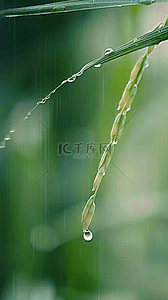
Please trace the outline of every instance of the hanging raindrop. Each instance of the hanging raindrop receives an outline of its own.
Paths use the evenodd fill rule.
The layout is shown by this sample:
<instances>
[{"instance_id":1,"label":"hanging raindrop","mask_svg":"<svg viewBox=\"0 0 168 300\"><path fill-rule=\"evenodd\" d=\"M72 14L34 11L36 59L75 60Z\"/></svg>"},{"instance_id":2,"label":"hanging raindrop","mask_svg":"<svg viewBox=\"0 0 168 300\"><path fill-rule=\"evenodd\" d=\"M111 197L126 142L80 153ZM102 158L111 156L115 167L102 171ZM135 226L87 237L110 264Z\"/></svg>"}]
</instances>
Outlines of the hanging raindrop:
<instances>
[{"instance_id":1,"label":"hanging raindrop","mask_svg":"<svg viewBox=\"0 0 168 300\"><path fill-rule=\"evenodd\" d=\"M150 5L156 1L154 0L140 0L140 4L149 5Z\"/></svg>"},{"instance_id":2,"label":"hanging raindrop","mask_svg":"<svg viewBox=\"0 0 168 300\"><path fill-rule=\"evenodd\" d=\"M79 76L83 75L83 70L81 70L75 74L77 75L75 76Z\"/></svg>"},{"instance_id":3,"label":"hanging raindrop","mask_svg":"<svg viewBox=\"0 0 168 300\"><path fill-rule=\"evenodd\" d=\"M145 67L146 69L149 65L149 63L148 59L145 63Z\"/></svg>"},{"instance_id":4,"label":"hanging raindrop","mask_svg":"<svg viewBox=\"0 0 168 300\"><path fill-rule=\"evenodd\" d=\"M104 52L104 55L107 55L115 51L111 48L107 48Z\"/></svg>"},{"instance_id":5,"label":"hanging raindrop","mask_svg":"<svg viewBox=\"0 0 168 300\"><path fill-rule=\"evenodd\" d=\"M93 239L93 233L89 230L85 230L87 231L84 231L83 237L85 241L89 242L90 241Z\"/></svg>"},{"instance_id":6,"label":"hanging raindrop","mask_svg":"<svg viewBox=\"0 0 168 300\"><path fill-rule=\"evenodd\" d=\"M70 83L75 81L76 79L76 74L73 75L66 80Z\"/></svg>"},{"instance_id":7,"label":"hanging raindrop","mask_svg":"<svg viewBox=\"0 0 168 300\"><path fill-rule=\"evenodd\" d=\"M97 64L96 63L95 68L100 68L101 66L101 64Z\"/></svg>"}]
</instances>

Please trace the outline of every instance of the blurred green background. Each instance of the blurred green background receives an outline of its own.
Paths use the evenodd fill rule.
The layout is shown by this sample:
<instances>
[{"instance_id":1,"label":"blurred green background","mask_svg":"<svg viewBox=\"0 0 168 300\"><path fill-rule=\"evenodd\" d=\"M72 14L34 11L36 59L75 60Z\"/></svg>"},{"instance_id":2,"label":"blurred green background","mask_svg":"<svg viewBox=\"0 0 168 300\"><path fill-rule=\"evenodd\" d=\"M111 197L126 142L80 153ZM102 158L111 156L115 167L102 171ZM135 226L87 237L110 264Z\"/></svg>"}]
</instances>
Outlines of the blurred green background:
<instances>
[{"instance_id":1,"label":"blurred green background","mask_svg":"<svg viewBox=\"0 0 168 300\"><path fill-rule=\"evenodd\" d=\"M0 123L0 135L1 141L11 128L17 128L10 141L6 142L6 148L0 150L1 221L0 242L0 284L2 300L126 300L168 300L168 160L167 156L168 146L167 134L168 128L167 80L168 72L168 43L162 43L150 57L149 66L145 71L131 110L127 116L132 119L126 124L119 142L115 149L113 159L103 180L96 199L96 211L90 228L94 233L94 239L89 243L84 241L82 237L81 213L90 194L100 157L99 148L100 143L108 143L112 124L117 113L116 109L135 62L146 50L142 50L104 65L98 69L90 69L73 83L65 85L44 105L38 108L26 122L21 122L28 111L41 99L62 81L78 71L84 64L102 55L105 49L109 47L114 48L152 29L167 17L168 4L159 3L149 6L126 7L94 11L69 13L65 14L0 20ZM0 9L46 3L25 0L1 2ZM73 152L69 155L58 155L58 146L59 142L71 144L68 149ZM96 143L97 151L92 158L86 158L86 147L88 143ZM77 159L74 144L82 142L84 147ZM115 165L130 179L132 183L117 169Z\"/></svg>"}]
</instances>

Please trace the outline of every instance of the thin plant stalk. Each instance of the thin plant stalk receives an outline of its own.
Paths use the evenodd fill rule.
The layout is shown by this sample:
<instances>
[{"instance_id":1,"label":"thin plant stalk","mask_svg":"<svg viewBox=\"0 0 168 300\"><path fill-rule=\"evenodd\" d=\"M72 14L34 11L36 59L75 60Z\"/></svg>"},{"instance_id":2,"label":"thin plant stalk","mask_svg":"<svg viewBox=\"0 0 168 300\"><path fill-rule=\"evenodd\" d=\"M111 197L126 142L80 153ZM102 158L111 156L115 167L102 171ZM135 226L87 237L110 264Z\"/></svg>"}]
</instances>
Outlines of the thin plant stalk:
<instances>
[{"instance_id":1,"label":"thin plant stalk","mask_svg":"<svg viewBox=\"0 0 168 300\"><path fill-rule=\"evenodd\" d=\"M73 0L71 1L63 1L45 4L25 7L14 8L2 11L0 14L1 17L17 17L34 16L50 14L67 13L65 12L81 11L99 9L118 7L136 5L149 5L160 1L156 0L110 0L106 1L102 0L93 0L95 1L89 0Z\"/></svg>"},{"instance_id":2,"label":"thin plant stalk","mask_svg":"<svg viewBox=\"0 0 168 300\"><path fill-rule=\"evenodd\" d=\"M159 43L164 41L168 39L168 19L167 19L164 24L163 22L158 25L154 30L136 38L135 38L131 41L120 46L115 49L109 48L105 50L103 56L88 63L83 66L79 71L68 78L64 80L55 88L47 95L41 100L37 102L35 106L28 112L24 120L27 120L28 118L35 109L41 104L45 104L52 96L54 94L58 91L57 90L67 83L71 83L75 81L78 77L82 76L84 72L93 67L99 68L104 64L113 60L120 57L136 51L150 46L158 45Z\"/></svg>"},{"instance_id":3,"label":"thin plant stalk","mask_svg":"<svg viewBox=\"0 0 168 300\"><path fill-rule=\"evenodd\" d=\"M115 59L144 48L156 45L168 39L168 19L163 23L159 24L154 30L138 37L120 46L115 49L109 48L105 50L103 56L88 63L83 66L79 71L68 78L62 81L61 83L42 99L36 102L35 106L28 112L27 113L23 121L27 121L29 117L35 110L37 108L42 104L45 104L57 91L59 89L67 83L71 83L75 81L78 77L82 76L84 72L88 70L93 67L99 68L100 67L104 64L111 61ZM11 139L11 133L15 132L16 128L12 128L0 143L0 149L5 148L6 144L7 141Z\"/></svg>"}]
</instances>

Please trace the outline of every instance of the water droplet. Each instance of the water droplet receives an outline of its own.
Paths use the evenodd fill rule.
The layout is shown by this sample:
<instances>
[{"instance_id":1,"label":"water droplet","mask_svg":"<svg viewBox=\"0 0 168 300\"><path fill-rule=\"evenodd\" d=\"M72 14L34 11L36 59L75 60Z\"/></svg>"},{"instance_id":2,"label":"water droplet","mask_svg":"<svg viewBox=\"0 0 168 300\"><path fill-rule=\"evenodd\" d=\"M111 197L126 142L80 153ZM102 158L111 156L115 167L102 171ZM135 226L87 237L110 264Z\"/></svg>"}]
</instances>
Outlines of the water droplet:
<instances>
[{"instance_id":1,"label":"water droplet","mask_svg":"<svg viewBox=\"0 0 168 300\"><path fill-rule=\"evenodd\" d=\"M146 60L145 67L146 69L149 65L149 62L147 61Z\"/></svg>"},{"instance_id":2,"label":"water droplet","mask_svg":"<svg viewBox=\"0 0 168 300\"><path fill-rule=\"evenodd\" d=\"M149 5L150 5L156 1L154 0L141 0L140 3L140 4Z\"/></svg>"},{"instance_id":3,"label":"water droplet","mask_svg":"<svg viewBox=\"0 0 168 300\"><path fill-rule=\"evenodd\" d=\"M133 42L134 41L135 44L137 42L137 38L134 38Z\"/></svg>"},{"instance_id":4,"label":"water droplet","mask_svg":"<svg viewBox=\"0 0 168 300\"><path fill-rule=\"evenodd\" d=\"M6 141L11 139L9 138L11 137L5 137L4 140L6 140Z\"/></svg>"},{"instance_id":5,"label":"water droplet","mask_svg":"<svg viewBox=\"0 0 168 300\"><path fill-rule=\"evenodd\" d=\"M96 63L95 68L100 68L101 66L101 64L97 64Z\"/></svg>"},{"instance_id":6,"label":"water droplet","mask_svg":"<svg viewBox=\"0 0 168 300\"><path fill-rule=\"evenodd\" d=\"M80 70L77 74L76 72L76 76L80 76L83 75L83 70Z\"/></svg>"},{"instance_id":7,"label":"water droplet","mask_svg":"<svg viewBox=\"0 0 168 300\"><path fill-rule=\"evenodd\" d=\"M93 238L93 234L90 230L86 230L83 235L84 240L88 242L89 240L90 242Z\"/></svg>"},{"instance_id":8,"label":"water droplet","mask_svg":"<svg viewBox=\"0 0 168 300\"><path fill-rule=\"evenodd\" d=\"M73 75L66 80L71 83L72 82L76 80L76 75L75 74Z\"/></svg>"},{"instance_id":9,"label":"water droplet","mask_svg":"<svg viewBox=\"0 0 168 300\"><path fill-rule=\"evenodd\" d=\"M27 115L24 119L24 121L28 119L28 117Z\"/></svg>"},{"instance_id":10,"label":"water droplet","mask_svg":"<svg viewBox=\"0 0 168 300\"><path fill-rule=\"evenodd\" d=\"M61 11L65 9L65 6L60 7L56 6L55 6L51 9L54 11L59 10L57 11Z\"/></svg>"},{"instance_id":11,"label":"water droplet","mask_svg":"<svg viewBox=\"0 0 168 300\"><path fill-rule=\"evenodd\" d=\"M107 48L104 52L104 55L107 55L115 51L111 48Z\"/></svg>"},{"instance_id":12,"label":"water droplet","mask_svg":"<svg viewBox=\"0 0 168 300\"><path fill-rule=\"evenodd\" d=\"M14 133L15 132L14 128L13 130L10 130L10 133Z\"/></svg>"},{"instance_id":13,"label":"water droplet","mask_svg":"<svg viewBox=\"0 0 168 300\"><path fill-rule=\"evenodd\" d=\"M30 116L31 114L31 112L27 112L29 113L26 115Z\"/></svg>"},{"instance_id":14,"label":"water droplet","mask_svg":"<svg viewBox=\"0 0 168 300\"><path fill-rule=\"evenodd\" d=\"M104 177L106 174L106 172L104 172L103 175Z\"/></svg>"}]
</instances>

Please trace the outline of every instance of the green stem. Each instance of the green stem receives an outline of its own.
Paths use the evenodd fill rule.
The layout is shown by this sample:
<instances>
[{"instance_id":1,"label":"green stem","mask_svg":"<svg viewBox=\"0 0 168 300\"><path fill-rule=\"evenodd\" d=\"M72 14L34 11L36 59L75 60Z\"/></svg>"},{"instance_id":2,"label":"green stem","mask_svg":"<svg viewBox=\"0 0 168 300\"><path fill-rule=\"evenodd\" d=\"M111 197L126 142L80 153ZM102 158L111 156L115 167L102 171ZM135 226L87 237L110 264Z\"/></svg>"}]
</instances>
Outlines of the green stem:
<instances>
[{"instance_id":1,"label":"green stem","mask_svg":"<svg viewBox=\"0 0 168 300\"><path fill-rule=\"evenodd\" d=\"M51 3L42 5L38 5L25 7L8 9L1 12L0 11L0 16L9 17L27 16L34 15L42 15L47 14L62 13L76 11L90 10L94 9L105 8L117 7L133 5L138 5L142 4L147 5L152 4L158 2L160 2L160 0L81 0L75 1L77 0L74 0L70 1L64 1Z\"/></svg>"},{"instance_id":2,"label":"green stem","mask_svg":"<svg viewBox=\"0 0 168 300\"><path fill-rule=\"evenodd\" d=\"M85 70L89 69L94 66L98 64L103 64L120 57L131 53L136 51L153 45L157 45L162 42L168 40L168 26L164 26L164 27L156 29L152 31L138 37L116 48L114 51L95 60L88 65L87 64Z\"/></svg>"}]
</instances>

